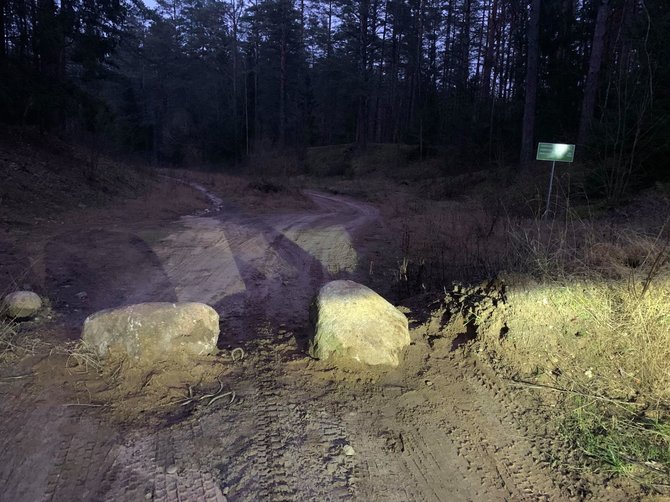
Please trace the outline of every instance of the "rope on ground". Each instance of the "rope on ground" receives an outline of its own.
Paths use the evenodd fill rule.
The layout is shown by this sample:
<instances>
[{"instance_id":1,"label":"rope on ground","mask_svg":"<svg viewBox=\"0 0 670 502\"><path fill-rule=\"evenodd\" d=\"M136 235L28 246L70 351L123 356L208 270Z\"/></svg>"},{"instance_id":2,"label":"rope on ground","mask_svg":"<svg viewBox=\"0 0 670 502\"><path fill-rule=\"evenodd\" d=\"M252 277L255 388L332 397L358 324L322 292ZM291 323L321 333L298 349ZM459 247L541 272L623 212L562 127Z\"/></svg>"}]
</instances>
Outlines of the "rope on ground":
<instances>
[{"instance_id":1,"label":"rope on ground","mask_svg":"<svg viewBox=\"0 0 670 502\"><path fill-rule=\"evenodd\" d=\"M242 361L244 359L245 355L244 349L240 348L242 347L238 347L231 350L231 358L234 362L238 361ZM235 358L237 353L239 353L240 354L239 359Z\"/></svg>"}]
</instances>

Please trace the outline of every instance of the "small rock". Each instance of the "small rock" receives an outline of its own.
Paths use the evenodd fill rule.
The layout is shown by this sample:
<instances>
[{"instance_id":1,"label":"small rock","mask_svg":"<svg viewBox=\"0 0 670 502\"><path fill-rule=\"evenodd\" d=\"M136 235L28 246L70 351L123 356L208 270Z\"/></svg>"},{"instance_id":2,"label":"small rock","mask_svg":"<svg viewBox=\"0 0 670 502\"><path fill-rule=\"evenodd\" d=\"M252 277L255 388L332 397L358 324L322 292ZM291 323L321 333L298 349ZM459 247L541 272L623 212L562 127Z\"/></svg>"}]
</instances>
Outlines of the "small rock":
<instances>
[{"instance_id":1,"label":"small rock","mask_svg":"<svg viewBox=\"0 0 670 502\"><path fill-rule=\"evenodd\" d=\"M434 383L430 380L425 380L425 384L428 386L432 386L433 384Z\"/></svg>"},{"instance_id":2,"label":"small rock","mask_svg":"<svg viewBox=\"0 0 670 502\"><path fill-rule=\"evenodd\" d=\"M348 445L344 445L342 449L342 453L346 456L353 456L355 455L355 451L353 447L352 446L347 444Z\"/></svg>"},{"instance_id":3,"label":"small rock","mask_svg":"<svg viewBox=\"0 0 670 502\"><path fill-rule=\"evenodd\" d=\"M175 474L177 471L177 466L174 464L170 464L166 469L166 473L169 474Z\"/></svg>"},{"instance_id":4,"label":"small rock","mask_svg":"<svg viewBox=\"0 0 670 502\"><path fill-rule=\"evenodd\" d=\"M42 306L41 298L36 293L29 291L18 291L6 295L4 299L4 308L8 317L19 320L27 319L33 316L39 311Z\"/></svg>"},{"instance_id":5,"label":"small rock","mask_svg":"<svg viewBox=\"0 0 670 502\"><path fill-rule=\"evenodd\" d=\"M85 291L81 291L75 295L79 300L84 301L89 297Z\"/></svg>"}]
</instances>

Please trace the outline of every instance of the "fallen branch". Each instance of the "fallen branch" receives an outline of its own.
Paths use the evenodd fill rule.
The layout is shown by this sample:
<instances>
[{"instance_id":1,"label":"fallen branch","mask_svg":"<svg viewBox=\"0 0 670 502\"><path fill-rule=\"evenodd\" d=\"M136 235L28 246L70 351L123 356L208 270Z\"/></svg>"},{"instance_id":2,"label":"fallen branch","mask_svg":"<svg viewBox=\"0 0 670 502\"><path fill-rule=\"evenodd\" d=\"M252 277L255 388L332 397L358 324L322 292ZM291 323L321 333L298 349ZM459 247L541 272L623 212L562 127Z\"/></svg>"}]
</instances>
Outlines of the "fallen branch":
<instances>
[{"instance_id":1,"label":"fallen branch","mask_svg":"<svg viewBox=\"0 0 670 502\"><path fill-rule=\"evenodd\" d=\"M544 384L534 383L522 380L510 379L511 382L516 385L542 390L549 390L576 395L583 397L624 405L631 405L639 407L644 407L647 405L643 403L637 403L626 401L609 398L592 394L585 393L569 389L561 388Z\"/></svg>"},{"instance_id":2,"label":"fallen branch","mask_svg":"<svg viewBox=\"0 0 670 502\"><path fill-rule=\"evenodd\" d=\"M210 394L206 394L199 398L199 402L205 399L214 397L218 395L223 389L223 384L217 377L217 381L219 384L219 389L215 392Z\"/></svg>"},{"instance_id":3,"label":"fallen branch","mask_svg":"<svg viewBox=\"0 0 670 502\"><path fill-rule=\"evenodd\" d=\"M210 405L219 399L228 395L232 395L229 404L232 404L235 399L236 396L234 391L230 391L225 393L219 394L213 397L206 406Z\"/></svg>"},{"instance_id":4,"label":"fallen branch","mask_svg":"<svg viewBox=\"0 0 670 502\"><path fill-rule=\"evenodd\" d=\"M0 379L0 383L10 383L4 381L14 381L22 379L29 378L35 375L35 373L31 373L29 374L19 375L13 376L1 377Z\"/></svg>"},{"instance_id":5,"label":"fallen branch","mask_svg":"<svg viewBox=\"0 0 670 502\"><path fill-rule=\"evenodd\" d=\"M193 389L191 385L188 385L188 395L186 399L182 401L180 401L180 406L185 406L191 403L196 401L196 399L193 394Z\"/></svg>"},{"instance_id":6,"label":"fallen branch","mask_svg":"<svg viewBox=\"0 0 670 502\"><path fill-rule=\"evenodd\" d=\"M236 395L234 391L223 392L223 384L217 376L217 381L219 384L218 390L213 393L203 395L199 397L194 396L192 386L188 385L188 396L184 400L176 402L181 406L185 406L189 404L194 403L208 399L210 400L205 406L209 406L216 401L226 396L230 395L232 396L230 400L229 404L232 404L236 397Z\"/></svg>"}]
</instances>

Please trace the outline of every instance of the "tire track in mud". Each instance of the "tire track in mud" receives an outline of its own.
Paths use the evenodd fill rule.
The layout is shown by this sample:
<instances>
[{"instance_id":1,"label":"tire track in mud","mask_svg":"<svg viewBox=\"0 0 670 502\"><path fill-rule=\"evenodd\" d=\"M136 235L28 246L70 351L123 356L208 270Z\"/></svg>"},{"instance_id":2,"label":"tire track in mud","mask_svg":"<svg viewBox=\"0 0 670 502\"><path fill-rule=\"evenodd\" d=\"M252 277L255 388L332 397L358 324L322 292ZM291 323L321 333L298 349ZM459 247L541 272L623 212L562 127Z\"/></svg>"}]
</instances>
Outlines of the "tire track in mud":
<instances>
[{"instance_id":1,"label":"tire track in mud","mask_svg":"<svg viewBox=\"0 0 670 502\"><path fill-rule=\"evenodd\" d=\"M470 398L460 407L441 400L430 402L414 401L385 404L399 411L390 422L398 437L398 445L390 452L379 435L380 426L369 412L388 398L373 399L378 390L353 387L334 400L314 400L304 385L290 380L296 375L286 371L281 351L285 339L267 336L245 361L244 375L229 384L240 390L241 399L229 405L221 401L214 408L200 407L187 420L159 430L137 430L123 436L106 429L98 414L83 409L35 405L29 413L28 403L10 399L3 401L3 411L16 412L22 426L13 420L0 423L3 452L27 448L34 428L48 417L58 443L51 447L39 441L40 454L51 455L53 465L44 484L35 478L34 485L22 486L0 465L0 482L10 500L103 500L107 501L146 500L164 501L201 500L210 502L266 500L271 501L335 500L440 502L466 500L559 500L572 497L554 483L550 471L535 460L542 448L516 424L514 405L503 386L476 365L447 371L445 392L467 394ZM350 423L331 411L351 399L354 392L365 403L352 406L362 414L353 431L354 458L342 455L342 446L349 443Z\"/></svg>"},{"instance_id":2,"label":"tire track in mud","mask_svg":"<svg viewBox=\"0 0 670 502\"><path fill-rule=\"evenodd\" d=\"M484 472L475 465L480 459L476 458L469 459L459 452L459 445L446 435L442 430L425 427L406 429L402 435L405 448L403 460L415 482L412 492L412 500L424 502L446 502L460 500L476 500L486 496L494 498L495 489L488 472Z\"/></svg>"},{"instance_id":3,"label":"tire track in mud","mask_svg":"<svg viewBox=\"0 0 670 502\"><path fill-rule=\"evenodd\" d=\"M485 366L477 362L465 376L477 395L479 402L494 401L500 414L495 416L490 407L482 406L481 420L478 421L480 435L485 436L489 430L503 428L512 442L500 443L498 435L489 435L479 442L491 458L497 458L511 484L516 487L521 500L545 500L569 499L582 500L589 491L583 479L571 479L569 484L554 472L548 457L549 452L565 451L565 446L560 439L545 430L539 431L530 429L538 427L537 416L531 425L522 411L531 407L528 402L515 403L515 394L508 388ZM495 456L490 452L495 450Z\"/></svg>"},{"instance_id":4,"label":"tire track in mud","mask_svg":"<svg viewBox=\"0 0 670 502\"><path fill-rule=\"evenodd\" d=\"M390 386L393 392L386 396L383 389L370 389L364 399L373 410L364 410L351 428L357 448L364 459L361 463L361 500L397 502L404 501L428 502L496 500L535 501L582 500L585 493L574 481L552 467L545 457L548 452L558 449L555 439L544 437L543 432L528 429L522 414L532 406L517 399L517 396L477 361L459 354L435 359L427 351L424 367L413 366L419 378L407 374L403 387ZM414 358L424 353L419 345L410 348Z\"/></svg>"},{"instance_id":5,"label":"tire track in mud","mask_svg":"<svg viewBox=\"0 0 670 502\"><path fill-rule=\"evenodd\" d=\"M481 364L467 365L463 362L460 371L447 371L445 394L468 396L467 401L455 402L451 411L447 413L437 411L450 405L448 401L438 400L419 422L412 414L403 413L399 425L403 431L406 460L420 496L417 500L475 500L484 498L529 501L570 500L576 497L575 490L560 484L561 476L552 471L543 455L557 446L547 444L551 441L535 434L526 428L510 393L496 378L480 368ZM451 479L449 486L441 485L439 479ZM447 454L448 450L456 451L456 457ZM434 495L425 499L426 494Z\"/></svg>"},{"instance_id":6,"label":"tire track in mud","mask_svg":"<svg viewBox=\"0 0 670 502\"><path fill-rule=\"evenodd\" d=\"M202 460L206 450L203 446L215 437L206 437L198 421L190 421L187 423L162 429L155 432L145 431L135 432L116 448L114 462L100 485L96 499L114 502L133 500L151 500L165 502L174 502L188 500L195 500L207 502L225 502L226 498L223 494L214 474Z\"/></svg>"},{"instance_id":7,"label":"tire track in mud","mask_svg":"<svg viewBox=\"0 0 670 502\"><path fill-rule=\"evenodd\" d=\"M224 497L214 476L201 461L203 454L202 444L207 444L198 422L168 427L160 430L140 429L124 434L123 427L110 425L101 413L77 407L68 407L28 395L27 398L8 401L14 405L9 407L2 403L2 416L10 418L0 421L1 444L4 462L0 463L0 499L14 502L27 501L107 501L152 500L168 502L191 500L210 502L225 502ZM16 452L21 452L22 458L17 458Z\"/></svg>"},{"instance_id":8,"label":"tire track in mud","mask_svg":"<svg viewBox=\"0 0 670 502\"><path fill-rule=\"evenodd\" d=\"M370 445L369 441L363 441L368 458L365 474L368 478L367 495L363 500L398 502L412 501L419 502L442 502L488 500L507 500L510 495L496 473L486 461L480 450L464 450L463 445L470 432L452 422L432 409L425 409L423 413L413 409L401 411L392 421L386 423L392 437L394 446L391 452L387 451L380 444ZM374 423L368 423L367 427L374 427Z\"/></svg>"},{"instance_id":9,"label":"tire track in mud","mask_svg":"<svg viewBox=\"0 0 670 502\"><path fill-rule=\"evenodd\" d=\"M83 409L53 403L52 396L44 392L36 395L31 394L28 387L24 387L25 394L16 395L10 401L14 405L8 407L5 399L0 407L3 418L0 428L2 455L3 461L0 465L0 485L2 489L2 499L15 501L90 500L92 496L92 489L99 483L110 464L109 454L117 438L113 431L103 425L96 415L87 414Z\"/></svg>"},{"instance_id":10,"label":"tire track in mud","mask_svg":"<svg viewBox=\"0 0 670 502\"><path fill-rule=\"evenodd\" d=\"M221 484L229 487L232 500L247 501L267 500L289 502L311 500L351 500L355 491L354 473L354 461L341 453L342 446L347 444L346 432L340 422L313 403L307 395L284 380L276 354L262 349L251 370L257 375L249 382L255 387L245 400L246 409L237 415L236 422L246 422L246 429L253 431L250 436L237 438L232 442L236 445L212 456L221 475ZM226 451L231 449L237 453L231 455Z\"/></svg>"}]
</instances>

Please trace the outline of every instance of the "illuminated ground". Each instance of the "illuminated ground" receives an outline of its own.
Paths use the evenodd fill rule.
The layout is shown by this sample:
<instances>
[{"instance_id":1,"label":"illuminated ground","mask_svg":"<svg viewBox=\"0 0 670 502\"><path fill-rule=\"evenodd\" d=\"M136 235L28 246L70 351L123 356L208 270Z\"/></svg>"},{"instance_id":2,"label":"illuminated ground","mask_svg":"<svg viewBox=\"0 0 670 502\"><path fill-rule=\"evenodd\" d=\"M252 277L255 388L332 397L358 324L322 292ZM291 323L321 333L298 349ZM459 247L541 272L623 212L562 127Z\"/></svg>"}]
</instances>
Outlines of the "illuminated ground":
<instances>
[{"instance_id":1,"label":"illuminated ground","mask_svg":"<svg viewBox=\"0 0 670 502\"><path fill-rule=\"evenodd\" d=\"M125 217L123 208L104 217L53 223L41 236L21 235L36 272L53 303L53 319L43 327L53 332L50 342L76 336L80 321L94 310L137 301L205 301L221 313L221 384L236 393L236 400L165 406L140 399L153 374L135 395L109 405L96 400L99 381L66 368L67 359L56 351L40 352L14 366L2 367L0 439L0 499L9 501L136 500L187 501L344 500L381 501L538 500L580 500L589 491L598 500L618 497L549 463L546 452L561 448L560 438L545 434L546 412L541 410L529 421L526 410L535 404L527 394L509 389L476 355L466 355L447 338L429 346L427 329L420 312L410 311L413 341L400 368L387 372L339 370L303 354L308 331L307 306L318 286L330 278L349 277L365 282L374 253L398 237L386 234L376 208L349 198L311 191L306 194L313 208L256 214L225 201L175 221L151 220L137 211ZM234 363L229 356L234 347L244 347L247 357ZM216 390L218 382L214 378L196 388L197 392ZM175 391L185 393L186 384L177 380Z\"/></svg>"}]
</instances>

